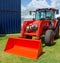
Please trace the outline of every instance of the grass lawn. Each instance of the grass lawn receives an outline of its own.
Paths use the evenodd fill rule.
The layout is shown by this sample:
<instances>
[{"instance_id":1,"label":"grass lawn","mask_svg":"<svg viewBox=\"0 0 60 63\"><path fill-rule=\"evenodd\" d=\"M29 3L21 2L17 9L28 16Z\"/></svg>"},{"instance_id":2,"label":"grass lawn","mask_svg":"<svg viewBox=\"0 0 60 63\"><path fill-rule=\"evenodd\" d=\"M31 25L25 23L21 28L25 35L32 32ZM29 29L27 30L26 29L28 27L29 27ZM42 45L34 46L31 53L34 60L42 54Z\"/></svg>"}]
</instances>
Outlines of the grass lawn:
<instances>
[{"instance_id":1,"label":"grass lawn","mask_svg":"<svg viewBox=\"0 0 60 63\"><path fill-rule=\"evenodd\" d=\"M0 63L60 63L60 38L54 41L55 43L56 44L50 47L48 46L44 46L43 49L44 53L45 52L42 56L40 56L38 60L34 60L22 57L11 54L4 52L4 49L6 45L8 37L10 36L17 37L20 35L18 34L12 34L8 35L9 34L5 35L4 35L0 37Z\"/></svg>"}]
</instances>

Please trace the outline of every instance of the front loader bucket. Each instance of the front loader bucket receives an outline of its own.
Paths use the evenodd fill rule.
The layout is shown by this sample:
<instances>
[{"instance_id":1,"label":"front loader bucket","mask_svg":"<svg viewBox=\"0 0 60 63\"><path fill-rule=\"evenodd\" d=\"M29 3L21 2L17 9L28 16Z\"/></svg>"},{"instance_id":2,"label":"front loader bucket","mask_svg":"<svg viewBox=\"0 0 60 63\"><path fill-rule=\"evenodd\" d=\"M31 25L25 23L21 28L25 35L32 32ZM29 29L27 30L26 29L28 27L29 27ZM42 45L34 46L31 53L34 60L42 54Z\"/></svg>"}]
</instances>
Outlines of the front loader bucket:
<instances>
[{"instance_id":1,"label":"front loader bucket","mask_svg":"<svg viewBox=\"0 0 60 63\"><path fill-rule=\"evenodd\" d=\"M37 59L42 53L42 47L41 40L34 40L30 39L18 38L9 38L5 49L4 51L10 53L15 54L20 56L29 57L27 58Z\"/></svg>"}]
</instances>

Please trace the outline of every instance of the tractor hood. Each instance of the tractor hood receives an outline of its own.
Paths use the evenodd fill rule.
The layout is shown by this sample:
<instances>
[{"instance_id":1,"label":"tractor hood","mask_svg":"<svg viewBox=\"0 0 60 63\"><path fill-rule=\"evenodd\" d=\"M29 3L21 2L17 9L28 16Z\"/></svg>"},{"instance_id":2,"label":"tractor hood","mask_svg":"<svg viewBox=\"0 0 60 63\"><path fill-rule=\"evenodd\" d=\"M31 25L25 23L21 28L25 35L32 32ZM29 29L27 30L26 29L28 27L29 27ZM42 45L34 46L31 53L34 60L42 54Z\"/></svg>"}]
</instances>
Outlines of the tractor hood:
<instances>
[{"instance_id":1,"label":"tractor hood","mask_svg":"<svg viewBox=\"0 0 60 63\"><path fill-rule=\"evenodd\" d=\"M48 20L31 20L26 22L28 22L28 25L26 26L26 30L24 31L29 32L36 32L36 30L42 26L44 26L45 28L46 24L46 23L50 23L50 21ZM29 24L29 22L30 22L30 23Z\"/></svg>"},{"instance_id":2,"label":"tractor hood","mask_svg":"<svg viewBox=\"0 0 60 63\"><path fill-rule=\"evenodd\" d=\"M36 30L38 29L39 26L41 26L42 23L44 22L45 20L43 21L42 20L35 20L35 21L32 21L32 23L29 24L29 25L27 25L27 27L26 27L26 32L36 32ZM30 22L31 22L31 21Z\"/></svg>"}]
</instances>

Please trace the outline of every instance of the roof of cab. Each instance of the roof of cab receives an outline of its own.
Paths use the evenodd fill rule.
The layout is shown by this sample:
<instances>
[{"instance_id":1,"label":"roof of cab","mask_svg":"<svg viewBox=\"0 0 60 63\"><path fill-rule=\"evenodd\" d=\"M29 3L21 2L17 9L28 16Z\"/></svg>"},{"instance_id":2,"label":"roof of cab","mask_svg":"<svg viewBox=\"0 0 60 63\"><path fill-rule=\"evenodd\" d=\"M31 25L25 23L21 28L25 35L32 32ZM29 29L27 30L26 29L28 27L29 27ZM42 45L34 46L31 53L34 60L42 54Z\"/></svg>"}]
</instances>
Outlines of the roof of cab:
<instances>
[{"instance_id":1,"label":"roof of cab","mask_svg":"<svg viewBox=\"0 0 60 63\"><path fill-rule=\"evenodd\" d=\"M42 8L40 9L35 9L38 10L52 10L56 11L58 9L52 8Z\"/></svg>"}]
</instances>

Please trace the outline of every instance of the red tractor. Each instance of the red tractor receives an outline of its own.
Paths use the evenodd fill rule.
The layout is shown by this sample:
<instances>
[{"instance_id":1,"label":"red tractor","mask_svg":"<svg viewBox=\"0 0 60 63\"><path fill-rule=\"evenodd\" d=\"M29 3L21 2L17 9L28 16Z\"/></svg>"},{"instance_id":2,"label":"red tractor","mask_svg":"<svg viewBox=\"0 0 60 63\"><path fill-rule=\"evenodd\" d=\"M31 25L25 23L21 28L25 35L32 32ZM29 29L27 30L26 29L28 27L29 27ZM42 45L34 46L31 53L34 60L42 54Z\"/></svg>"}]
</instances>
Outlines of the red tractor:
<instances>
[{"instance_id":1,"label":"red tractor","mask_svg":"<svg viewBox=\"0 0 60 63\"><path fill-rule=\"evenodd\" d=\"M8 52L19 55L31 58L35 59L39 58L37 57L42 54L42 43L41 38L44 37L45 44L48 46L54 45L53 44L53 42L55 38L59 36L59 20L55 18L55 14L58 14L58 10L54 8L44 8L42 9L38 9L35 11L32 12L36 12L35 13L35 18L32 20L30 20L24 21L21 31L21 37L17 38L9 38L7 44L6 48L5 49L6 52ZM35 36L35 39L32 39L32 36ZM30 14L31 14L32 10L31 12L30 10Z\"/></svg>"},{"instance_id":2,"label":"red tractor","mask_svg":"<svg viewBox=\"0 0 60 63\"><path fill-rule=\"evenodd\" d=\"M54 38L59 36L59 22L55 17L56 12L58 15L58 10L54 8L45 8L41 9L36 9L38 10L32 12L35 12L35 18L33 20L27 21L24 22L23 25L21 33L21 36L24 38L32 39L32 36L36 36L36 38L34 39L40 40L43 36L45 39L45 44L49 46L53 44ZM31 10L30 13L31 15Z\"/></svg>"}]
</instances>

